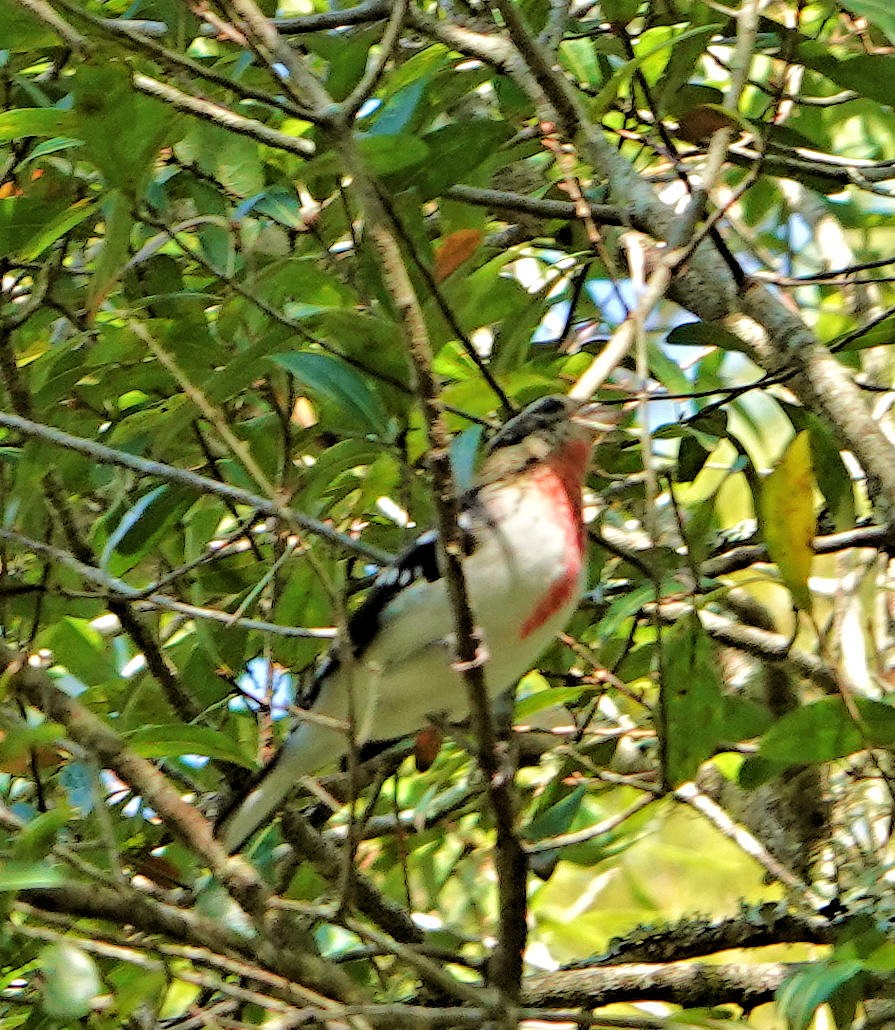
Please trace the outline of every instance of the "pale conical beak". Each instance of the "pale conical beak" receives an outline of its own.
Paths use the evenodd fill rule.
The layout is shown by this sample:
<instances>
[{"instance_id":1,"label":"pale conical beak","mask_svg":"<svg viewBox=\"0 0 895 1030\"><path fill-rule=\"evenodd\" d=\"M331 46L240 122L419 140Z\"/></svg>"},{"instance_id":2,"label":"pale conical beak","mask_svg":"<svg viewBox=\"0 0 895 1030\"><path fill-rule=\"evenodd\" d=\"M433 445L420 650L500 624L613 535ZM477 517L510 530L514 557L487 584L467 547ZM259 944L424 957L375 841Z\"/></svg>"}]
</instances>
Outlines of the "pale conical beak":
<instances>
[{"instance_id":1,"label":"pale conical beak","mask_svg":"<svg viewBox=\"0 0 895 1030\"><path fill-rule=\"evenodd\" d=\"M618 426L624 412L622 406L612 406L595 402L586 402L571 417L572 422L590 430L595 436L612 431Z\"/></svg>"}]
</instances>

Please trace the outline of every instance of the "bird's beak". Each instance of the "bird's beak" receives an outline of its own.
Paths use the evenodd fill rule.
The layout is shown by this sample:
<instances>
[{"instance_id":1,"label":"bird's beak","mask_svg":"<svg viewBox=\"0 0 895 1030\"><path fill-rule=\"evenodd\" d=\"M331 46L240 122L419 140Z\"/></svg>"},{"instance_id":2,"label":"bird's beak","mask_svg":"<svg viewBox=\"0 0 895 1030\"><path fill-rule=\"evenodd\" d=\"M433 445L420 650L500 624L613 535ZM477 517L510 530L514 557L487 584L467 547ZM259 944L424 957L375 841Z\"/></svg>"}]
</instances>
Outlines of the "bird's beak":
<instances>
[{"instance_id":1,"label":"bird's beak","mask_svg":"<svg viewBox=\"0 0 895 1030\"><path fill-rule=\"evenodd\" d=\"M571 421L589 430L596 436L609 432L617 428L623 414L622 406L612 406L595 402L585 402L571 417Z\"/></svg>"}]
</instances>

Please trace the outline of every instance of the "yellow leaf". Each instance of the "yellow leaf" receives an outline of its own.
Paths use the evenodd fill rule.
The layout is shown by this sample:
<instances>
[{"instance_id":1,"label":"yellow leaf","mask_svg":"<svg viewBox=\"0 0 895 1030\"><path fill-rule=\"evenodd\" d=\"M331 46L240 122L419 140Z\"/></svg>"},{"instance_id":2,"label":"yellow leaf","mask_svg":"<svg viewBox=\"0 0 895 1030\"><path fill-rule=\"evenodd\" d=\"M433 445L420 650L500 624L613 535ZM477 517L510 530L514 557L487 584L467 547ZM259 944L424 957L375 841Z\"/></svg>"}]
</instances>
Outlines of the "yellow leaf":
<instances>
[{"instance_id":1,"label":"yellow leaf","mask_svg":"<svg viewBox=\"0 0 895 1030\"><path fill-rule=\"evenodd\" d=\"M792 440L775 469L770 473L763 483L760 506L765 539L770 556L777 565L782 579L790 591L797 606L810 611L812 604L808 583L813 555L813 539L816 533L816 521L814 511L814 477L811 462L809 432L803 431Z\"/></svg>"}]
</instances>

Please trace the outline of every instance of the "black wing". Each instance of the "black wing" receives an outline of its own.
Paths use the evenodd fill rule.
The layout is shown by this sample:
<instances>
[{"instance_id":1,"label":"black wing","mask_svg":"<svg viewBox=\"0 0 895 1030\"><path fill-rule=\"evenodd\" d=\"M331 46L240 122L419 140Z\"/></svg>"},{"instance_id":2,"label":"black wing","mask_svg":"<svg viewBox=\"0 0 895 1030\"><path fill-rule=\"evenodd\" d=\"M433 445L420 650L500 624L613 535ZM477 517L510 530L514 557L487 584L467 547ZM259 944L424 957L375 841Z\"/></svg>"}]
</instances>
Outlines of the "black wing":
<instances>
[{"instance_id":1,"label":"black wing","mask_svg":"<svg viewBox=\"0 0 895 1030\"><path fill-rule=\"evenodd\" d=\"M433 530L423 534L389 566L380 572L363 602L349 617L347 626L349 639L356 657L361 656L379 633L382 613L395 597L415 583L421 581L435 582L442 578L442 571L438 562L438 533ZM475 542L474 535L461 525L463 553L468 556L473 553ZM463 498L462 509L466 514L476 501L468 495Z\"/></svg>"},{"instance_id":2,"label":"black wing","mask_svg":"<svg viewBox=\"0 0 895 1030\"><path fill-rule=\"evenodd\" d=\"M375 638L380 629L382 613L395 597L414 583L423 580L434 582L442 577L438 562L437 545L438 535L434 530L423 534L389 566L379 573L363 602L349 617L347 626L349 639L356 657L361 656Z\"/></svg>"},{"instance_id":3,"label":"black wing","mask_svg":"<svg viewBox=\"0 0 895 1030\"><path fill-rule=\"evenodd\" d=\"M417 538L415 542L377 575L363 602L349 617L347 623L348 638L355 658L360 657L376 637L380 627L382 613L388 605L402 590L423 579L433 583L441 577L437 559L437 532L429 531ZM316 701L326 679L337 672L341 663L338 643L329 650L320 663L311 682L305 686L296 700L300 708L310 709Z\"/></svg>"},{"instance_id":4,"label":"black wing","mask_svg":"<svg viewBox=\"0 0 895 1030\"><path fill-rule=\"evenodd\" d=\"M442 572L438 563L438 533L433 530L422 534L388 566L377 575L363 602L349 617L347 623L348 638L356 659L362 656L380 631L382 614L393 599L416 582L423 581L434 582L442 578ZM318 668L313 680L296 700L302 708L310 708L315 702L326 679L337 671L340 664L337 644L326 655ZM464 530L462 536L464 553L468 556L474 550L474 536Z\"/></svg>"}]
</instances>

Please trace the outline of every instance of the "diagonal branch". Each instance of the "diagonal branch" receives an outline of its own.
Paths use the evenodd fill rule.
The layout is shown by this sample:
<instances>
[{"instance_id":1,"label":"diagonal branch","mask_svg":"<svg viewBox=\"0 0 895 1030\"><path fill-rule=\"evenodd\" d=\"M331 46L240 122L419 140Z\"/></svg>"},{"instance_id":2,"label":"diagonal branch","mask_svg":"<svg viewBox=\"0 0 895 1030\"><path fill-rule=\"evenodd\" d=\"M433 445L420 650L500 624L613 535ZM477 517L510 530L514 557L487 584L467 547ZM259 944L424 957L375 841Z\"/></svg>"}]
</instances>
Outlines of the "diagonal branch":
<instances>
[{"instance_id":1,"label":"diagonal branch","mask_svg":"<svg viewBox=\"0 0 895 1030\"><path fill-rule=\"evenodd\" d=\"M393 556L364 542L337 531L328 524L249 491L160 462L144 458L91 441L10 413L0 412L0 426L84 455L98 462L128 468L139 473L188 487L201 494L205 493L226 498L255 509L260 513L280 519L287 524L316 535L335 545L341 550L361 554L380 564L387 564Z\"/></svg>"},{"instance_id":2,"label":"diagonal branch","mask_svg":"<svg viewBox=\"0 0 895 1030\"><path fill-rule=\"evenodd\" d=\"M128 748L123 738L85 707L58 688L45 673L6 649L0 656L10 688L26 701L66 728L68 735L137 792L189 849L204 861L233 897L254 919L259 927L266 925L270 889L243 859L230 856L214 835L212 824L195 808L183 800L180 794L159 770ZM293 948L288 960L301 981L342 998L352 997L356 991L342 974L321 959Z\"/></svg>"}]
</instances>

